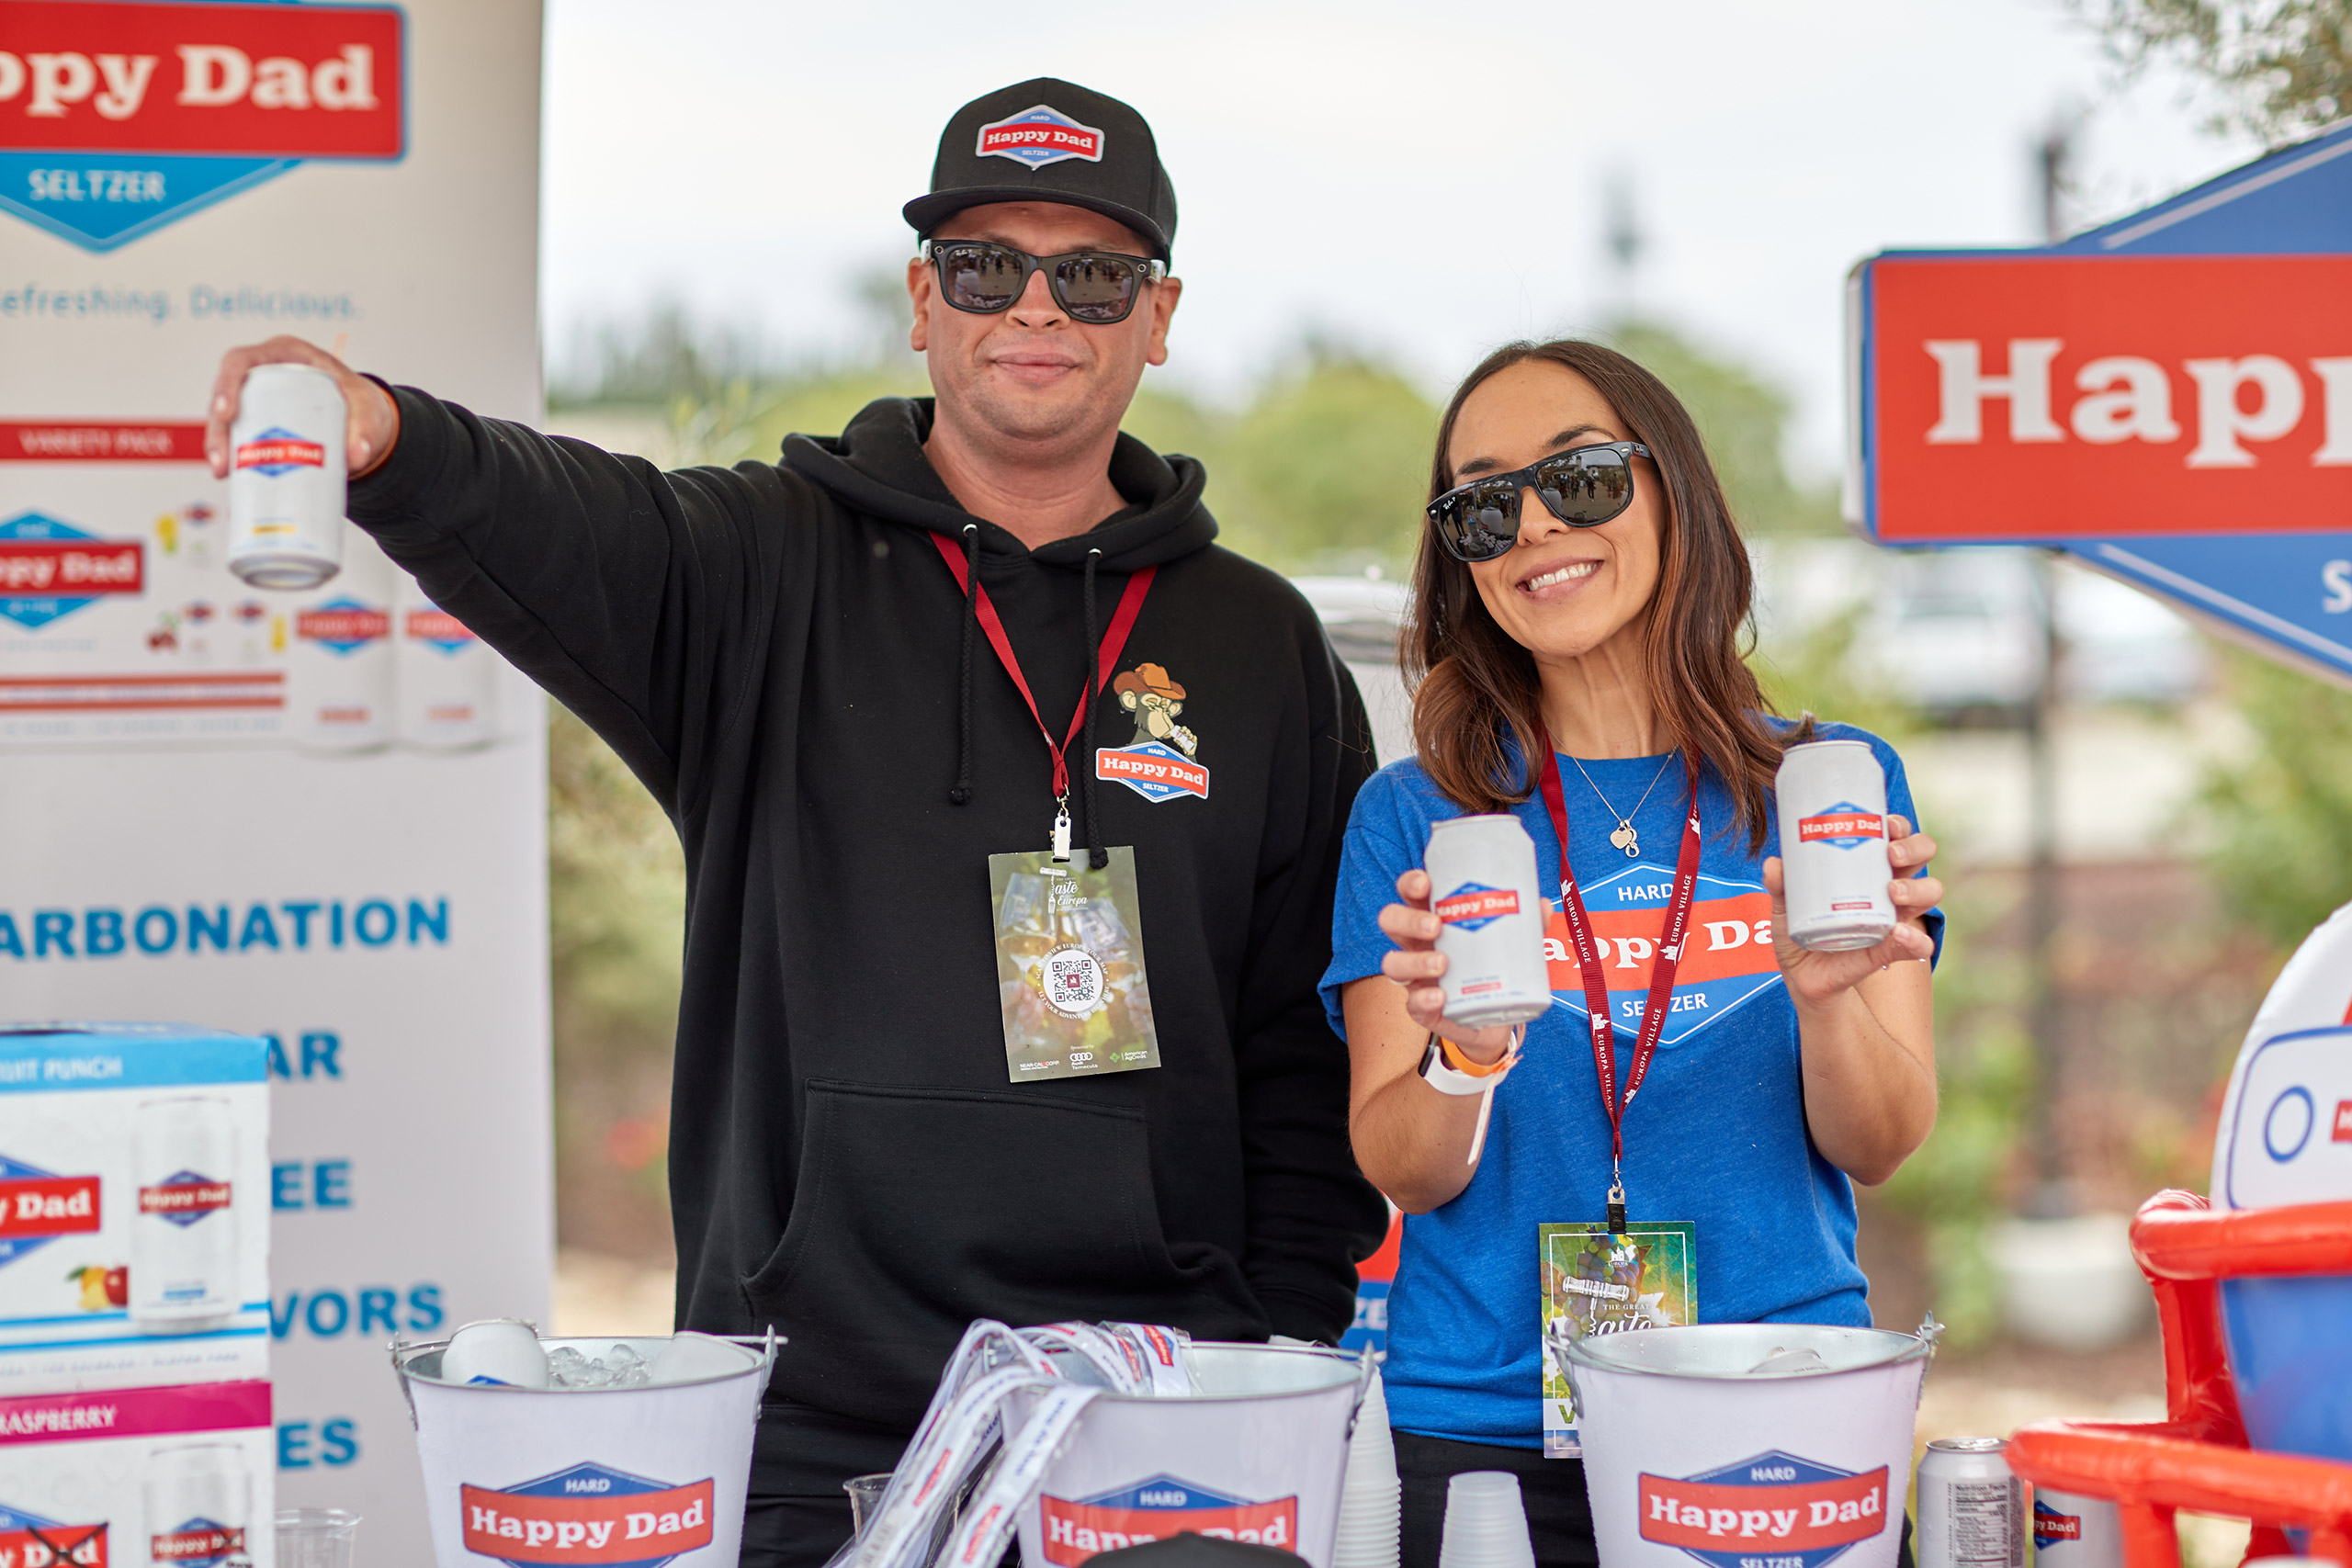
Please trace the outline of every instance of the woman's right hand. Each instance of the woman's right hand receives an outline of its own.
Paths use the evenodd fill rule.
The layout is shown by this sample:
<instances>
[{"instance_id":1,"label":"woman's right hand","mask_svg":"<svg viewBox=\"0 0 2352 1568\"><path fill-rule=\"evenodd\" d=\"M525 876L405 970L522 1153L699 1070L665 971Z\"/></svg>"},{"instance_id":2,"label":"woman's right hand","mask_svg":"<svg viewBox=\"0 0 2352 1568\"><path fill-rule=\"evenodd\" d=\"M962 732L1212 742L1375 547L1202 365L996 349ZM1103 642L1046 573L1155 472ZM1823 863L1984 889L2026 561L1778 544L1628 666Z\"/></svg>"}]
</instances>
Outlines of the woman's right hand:
<instances>
[{"instance_id":1,"label":"woman's right hand","mask_svg":"<svg viewBox=\"0 0 2352 1568\"><path fill-rule=\"evenodd\" d=\"M1399 902L1384 907L1378 918L1379 928L1396 946L1383 959L1383 975L1404 987L1408 1013L1415 1024L1453 1042L1466 1057L1483 1066L1501 1060L1517 1031L1510 1025L1473 1028L1456 1023L1443 1017L1444 995L1441 984L1448 960L1433 947L1442 922L1430 909L1431 882L1425 871L1414 867L1402 874L1396 882Z\"/></svg>"}]
</instances>

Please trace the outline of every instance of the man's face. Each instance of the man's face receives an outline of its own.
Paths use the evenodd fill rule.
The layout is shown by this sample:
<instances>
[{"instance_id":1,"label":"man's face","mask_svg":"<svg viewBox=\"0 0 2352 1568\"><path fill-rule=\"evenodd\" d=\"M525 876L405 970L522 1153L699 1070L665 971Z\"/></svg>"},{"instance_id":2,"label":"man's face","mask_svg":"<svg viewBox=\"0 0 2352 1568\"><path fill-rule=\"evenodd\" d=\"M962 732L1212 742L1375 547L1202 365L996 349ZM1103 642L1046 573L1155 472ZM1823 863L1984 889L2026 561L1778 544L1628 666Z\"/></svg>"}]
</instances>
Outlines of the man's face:
<instances>
[{"instance_id":1,"label":"man's face","mask_svg":"<svg viewBox=\"0 0 2352 1568\"><path fill-rule=\"evenodd\" d=\"M933 266L919 258L909 263L908 284L914 309L910 346L927 355L930 377L944 412L974 422L1001 436L1022 441L1046 441L1116 427L1131 400L1145 367L1165 362L1167 329L1182 288L1174 277L1147 285L1129 317L1111 326L1074 322L1055 300L1043 269L1032 274L1021 299L1002 313L978 314L957 310L943 298ZM1019 202L983 205L966 209L941 225L933 239L989 241L1041 257L1090 250L1148 257L1150 248L1128 228L1107 217L1057 203Z\"/></svg>"}]
</instances>

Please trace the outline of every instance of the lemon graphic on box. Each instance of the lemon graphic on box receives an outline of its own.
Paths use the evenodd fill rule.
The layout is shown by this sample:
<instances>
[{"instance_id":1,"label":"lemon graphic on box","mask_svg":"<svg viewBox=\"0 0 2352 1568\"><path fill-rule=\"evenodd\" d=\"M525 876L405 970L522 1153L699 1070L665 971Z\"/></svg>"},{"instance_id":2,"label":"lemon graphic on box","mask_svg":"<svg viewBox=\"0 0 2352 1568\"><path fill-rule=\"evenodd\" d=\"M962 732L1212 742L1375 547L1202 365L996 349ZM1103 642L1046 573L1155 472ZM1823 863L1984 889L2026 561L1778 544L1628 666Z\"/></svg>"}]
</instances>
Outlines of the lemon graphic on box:
<instances>
[{"instance_id":1,"label":"lemon graphic on box","mask_svg":"<svg viewBox=\"0 0 2352 1568\"><path fill-rule=\"evenodd\" d=\"M71 1269L64 1278L78 1286L80 1292L79 1307L87 1312L100 1312L126 1306L128 1300L128 1268L88 1265Z\"/></svg>"}]
</instances>

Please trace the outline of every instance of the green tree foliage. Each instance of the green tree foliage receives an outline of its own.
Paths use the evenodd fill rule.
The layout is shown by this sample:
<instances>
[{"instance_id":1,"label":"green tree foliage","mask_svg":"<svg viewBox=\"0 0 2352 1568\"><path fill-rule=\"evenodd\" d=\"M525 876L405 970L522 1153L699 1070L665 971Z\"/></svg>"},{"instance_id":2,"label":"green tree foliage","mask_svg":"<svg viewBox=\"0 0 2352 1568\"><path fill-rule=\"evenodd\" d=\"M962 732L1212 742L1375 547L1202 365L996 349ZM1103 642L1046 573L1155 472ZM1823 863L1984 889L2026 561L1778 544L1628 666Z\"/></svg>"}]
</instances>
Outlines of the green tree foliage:
<instances>
[{"instance_id":1,"label":"green tree foliage","mask_svg":"<svg viewBox=\"0 0 2352 1568\"><path fill-rule=\"evenodd\" d=\"M1783 451L1792 406L1786 394L1740 365L1706 351L1680 333L1657 321L1636 320L1622 323L1604 334L1604 340L1658 376L1690 410L1738 523L1749 534L1836 534L1840 528L1833 485L1800 486L1787 471Z\"/></svg>"},{"instance_id":2,"label":"green tree foliage","mask_svg":"<svg viewBox=\"0 0 2352 1568\"><path fill-rule=\"evenodd\" d=\"M2241 653L2230 662L2230 679L2240 716L2256 738L2256 746L2209 776L2201 799L2216 834L2209 868L2233 912L2280 945L2291 945L2352 895L2352 693L2324 684L2311 676Z\"/></svg>"},{"instance_id":3,"label":"green tree foliage","mask_svg":"<svg viewBox=\"0 0 2352 1568\"><path fill-rule=\"evenodd\" d=\"M2352 0L2073 0L2074 7L2091 21L2120 62L2133 71L2158 58L2174 60L2221 88L2233 105L2232 120L2269 143L2288 141L2352 114Z\"/></svg>"}]
</instances>

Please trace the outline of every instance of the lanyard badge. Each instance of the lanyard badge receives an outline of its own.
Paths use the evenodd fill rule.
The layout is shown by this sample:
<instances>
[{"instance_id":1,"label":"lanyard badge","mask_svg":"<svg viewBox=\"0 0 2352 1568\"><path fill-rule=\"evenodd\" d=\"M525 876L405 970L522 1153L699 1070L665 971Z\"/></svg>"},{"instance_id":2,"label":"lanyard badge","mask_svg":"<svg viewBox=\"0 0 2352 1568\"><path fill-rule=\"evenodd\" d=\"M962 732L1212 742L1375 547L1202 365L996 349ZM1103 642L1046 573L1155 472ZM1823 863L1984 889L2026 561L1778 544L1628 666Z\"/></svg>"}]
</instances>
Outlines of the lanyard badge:
<instances>
[{"instance_id":1,"label":"lanyard badge","mask_svg":"<svg viewBox=\"0 0 2352 1568\"><path fill-rule=\"evenodd\" d=\"M989 855L991 919L1009 1079L1017 1082L1158 1067L1159 1064L1145 962L1134 850L1126 846L1109 847L1101 871L1072 852L1068 752L1082 730L1087 706L1098 699L1137 618L1158 570L1148 566L1130 576L1100 647L1097 664L1058 745L1044 721L1002 623L984 586L968 582L966 559L944 537L932 536L959 586L973 595L975 613L1003 668L1028 706L1049 753L1055 804L1049 850Z\"/></svg>"},{"instance_id":2,"label":"lanyard badge","mask_svg":"<svg viewBox=\"0 0 2352 1568\"><path fill-rule=\"evenodd\" d=\"M1611 1176L1605 1223L1545 1224L1537 1226L1544 1347L1543 1423L1546 1458L1573 1457L1582 1453L1573 1394L1555 1347L1587 1334L1632 1331L1696 1323L1695 1226L1690 1222L1628 1223L1623 1178L1624 1115L1651 1067L1670 1007L1674 981L1693 907L1702 844L1695 766L1685 765L1689 801L1667 919L1653 962L1650 982L1622 1099L1618 1096L1614 1028L1599 944L1570 867L1568 823L1556 751L1544 732L1541 791L1557 838L1561 870L1560 908L1579 967L1600 1097L1611 1131ZM1631 822L1622 818L1611 844L1635 855Z\"/></svg>"},{"instance_id":3,"label":"lanyard badge","mask_svg":"<svg viewBox=\"0 0 2352 1568\"><path fill-rule=\"evenodd\" d=\"M1669 1010L1675 976L1693 906L1702 844L1695 766L1686 766L1689 802L1666 926L1653 963L1651 981L1622 1100L1617 1093L1614 1030L1600 953L1570 866L1568 821L1556 755L1547 731L1542 736L1544 753L1541 790L1557 838L1562 879L1560 903L1580 970L1601 1101L1611 1128L1612 1177L1608 1200L1608 1222L1611 1234L1622 1234L1627 1224L1623 1174L1624 1115L1650 1068Z\"/></svg>"}]
</instances>

